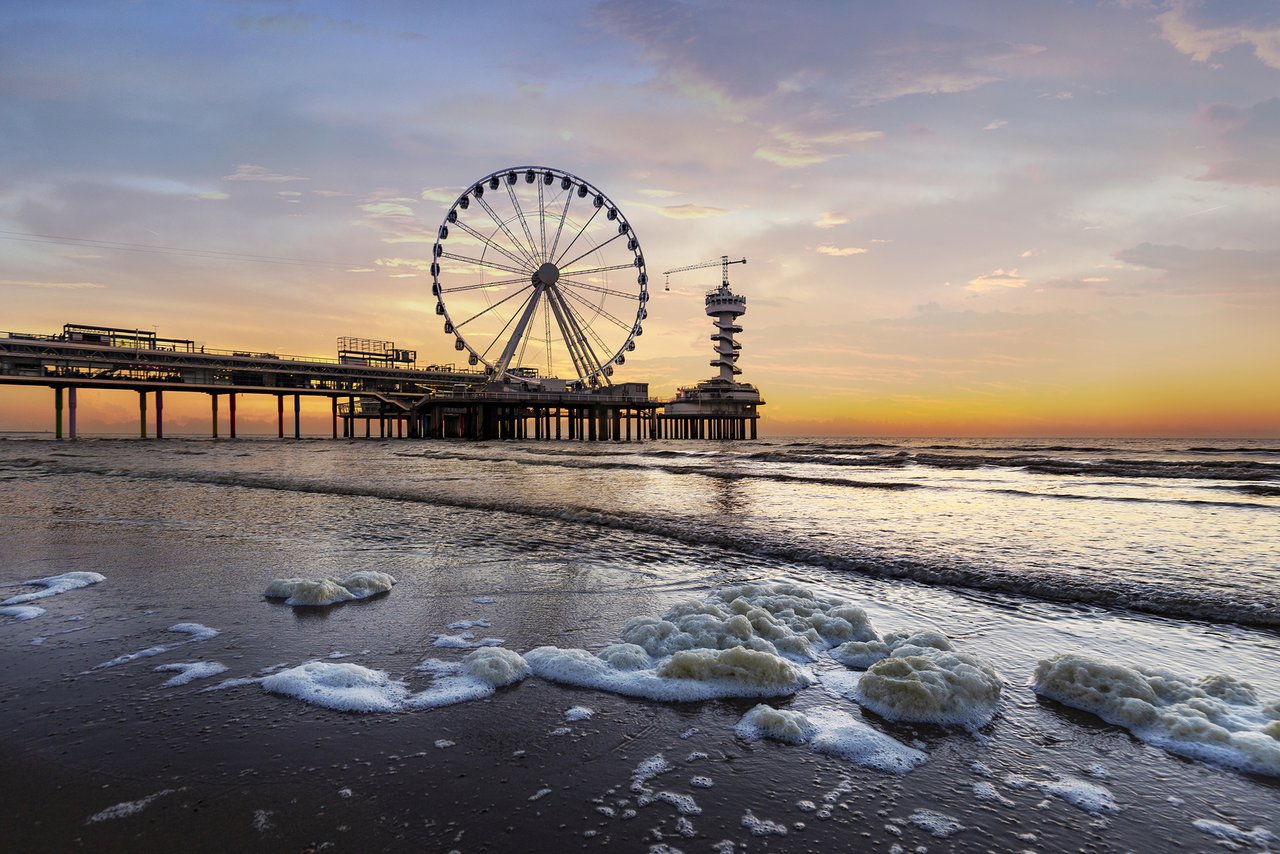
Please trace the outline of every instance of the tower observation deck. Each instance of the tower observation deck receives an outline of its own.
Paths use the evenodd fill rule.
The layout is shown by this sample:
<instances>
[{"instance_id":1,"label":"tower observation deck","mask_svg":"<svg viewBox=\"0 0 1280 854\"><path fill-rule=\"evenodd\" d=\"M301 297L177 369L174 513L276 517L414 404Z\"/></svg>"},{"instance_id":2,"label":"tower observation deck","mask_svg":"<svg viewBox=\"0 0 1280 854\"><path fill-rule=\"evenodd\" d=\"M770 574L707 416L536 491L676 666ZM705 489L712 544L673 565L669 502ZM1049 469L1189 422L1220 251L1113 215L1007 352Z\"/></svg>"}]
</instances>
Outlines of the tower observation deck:
<instances>
[{"instance_id":1,"label":"tower observation deck","mask_svg":"<svg viewBox=\"0 0 1280 854\"><path fill-rule=\"evenodd\" d=\"M728 264L745 263L746 259L731 261L726 255L717 261L680 269L693 269L719 264L723 270L721 286L705 295L705 311L714 321L710 340L714 346L714 357L709 364L718 370L717 375L692 387L680 388L675 398L664 407L662 436L673 438L700 438L755 439L757 435L758 407L764 404L757 389L751 384L740 382L735 378L743 372L738 366L742 345L734 336L744 331L737 321L746 311L746 297L732 292L728 279Z\"/></svg>"}]
</instances>

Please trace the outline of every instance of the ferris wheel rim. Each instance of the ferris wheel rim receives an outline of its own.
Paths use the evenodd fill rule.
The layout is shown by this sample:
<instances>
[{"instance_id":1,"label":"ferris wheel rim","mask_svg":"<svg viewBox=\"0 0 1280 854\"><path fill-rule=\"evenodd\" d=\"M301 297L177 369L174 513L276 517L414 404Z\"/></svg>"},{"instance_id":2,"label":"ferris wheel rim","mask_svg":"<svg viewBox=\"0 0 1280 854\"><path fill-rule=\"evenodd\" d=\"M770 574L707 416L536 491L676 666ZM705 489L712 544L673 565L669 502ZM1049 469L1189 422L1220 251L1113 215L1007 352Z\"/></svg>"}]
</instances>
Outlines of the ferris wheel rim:
<instances>
[{"instance_id":1,"label":"ferris wheel rim","mask_svg":"<svg viewBox=\"0 0 1280 854\"><path fill-rule=\"evenodd\" d=\"M533 338L524 331L542 299L548 374L552 367L552 315L579 385L610 385L615 365L622 365L642 332L649 298L647 269L636 231L615 202L594 184L571 172L556 167L525 165L497 169L468 184L449 206L432 246L432 293L436 302L436 314L444 317L446 334L453 334L457 351L467 353L470 364L483 364L493 380L543 379L512 368L515 348L520 347L519 362L523 364L524 350ZM519 304L522 314L514 332L496 357L492 352L517 317L514 313L486 348L483 340L473 343L461 330L465 325L532 290ZM507 295L468 318L454 318L445 295L468 290L486 290L500 287L515 288ZM494 281L449 288L441 279L444 259L470 263L504 277ZM477 259L450 253L445 248L450 226L457 226L484 245ZM620 239L632 257L629 263L591 265L584 261ZM487 211L492 226L487 237L466 225L458 211L466 211L472 199ZM603 275L625 269L634 274L634 287L616 289L572 278ZM514 213L503 219L484 199L485 193L507 189ZM609 296L635 301L635 317L628 322L603 308ZM513 188L521 183L538 185L536 211L524 211ZM619 345L607 344L594 325L602 319L624 331ZM606 240L587 232L600 213L617 228ZM568 217L575 197L589 203L592 211L583 223ZM555 209L549 211L543 188L558 186L561 194L554 197ZM494 239L500 230L504 239Z\"/></svg>"}]
</instances>

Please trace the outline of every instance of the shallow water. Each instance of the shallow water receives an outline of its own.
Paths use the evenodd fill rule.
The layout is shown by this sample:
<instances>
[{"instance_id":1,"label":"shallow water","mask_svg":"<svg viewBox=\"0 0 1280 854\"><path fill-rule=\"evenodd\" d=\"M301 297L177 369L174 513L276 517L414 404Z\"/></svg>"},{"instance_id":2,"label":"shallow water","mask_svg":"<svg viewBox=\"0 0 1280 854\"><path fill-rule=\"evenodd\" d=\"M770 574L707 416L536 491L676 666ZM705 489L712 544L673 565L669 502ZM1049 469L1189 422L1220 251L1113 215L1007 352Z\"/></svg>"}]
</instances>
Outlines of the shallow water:
<instances>
[{"instance_id":1,"label":"shallow water","mask_svg":"<svg viewBox=\"0 0 1280 854\"><path fill-rule=\"evenodd\" d=\"M56 805L26 840L55 849L70 838L172 840L183 822L198 841L215 830L195 813L232 821L247 838L287 843L316 837L340 846L420 844L499 851L517 839L557 844L706 849L722 839L774 847L941 845L959 850L1075 847L1087 840L1103 850L1145 847L1154 831L1190 850L1213 850L1216 838L1192 825L1203 818L1277 832L1280 792L1274 779L1175 757L1087 714L1039 698L1027 687L1039 659L1069 651L1198 676L1219 671L1252 682L1264 698L1280 699L1277 660L1280 450L1274 442L777 441L729 444L105 441L0 443L0 597L34 591L22 581L72 571L102 572L107 581L40 600L47 613L21 622L0 617L5 756L93 799ZM432 646L458 620L488 620L475 634L521 652L543 645L596 649L615 640L628 620L741 581L784 581L859 603L881 631L936 628L997 667L1006 682L997 718L978 732L861 717L904 743L920 742L929 761L904 776L868 771L802 747L737 739L733 727L756 700L661 704L530 678L487 699L434 710L356 717L265 692L255 683L203 693L213 683L336 656L422 688L421 661L466 653ZM274 577L340 578L356 570L388 571L400 581L388 595L322 609L293 609L261 596ZM685 816L668 800L638 808L628 786L637 763L661 751L676 768L658 780L704 810ZM823 682L775 705L859 715L831 661L818 662ZM1118 809L1089 813L1064 798L1060 775L1107 788ZM170 688L156 665L218 661L227 672ZM967 827L942 841L909 817L922 808L943 812ZM93 813L166 790L134 815L84 824ZM790 827L788 837L756 837L741 823L745 811ZM836 794L828 817L796 805L840 789L842 777L858 784ZM198 641L168 627L197 622L221 633ZM120 656L179 643L159 654L96 670ZM577 705L597 712L568 724L562 714ZM989 782L1002 800L982 799L973 785ZM690 785L695 774L714 780L710 790Z\"/></svg>"}]
</instances>

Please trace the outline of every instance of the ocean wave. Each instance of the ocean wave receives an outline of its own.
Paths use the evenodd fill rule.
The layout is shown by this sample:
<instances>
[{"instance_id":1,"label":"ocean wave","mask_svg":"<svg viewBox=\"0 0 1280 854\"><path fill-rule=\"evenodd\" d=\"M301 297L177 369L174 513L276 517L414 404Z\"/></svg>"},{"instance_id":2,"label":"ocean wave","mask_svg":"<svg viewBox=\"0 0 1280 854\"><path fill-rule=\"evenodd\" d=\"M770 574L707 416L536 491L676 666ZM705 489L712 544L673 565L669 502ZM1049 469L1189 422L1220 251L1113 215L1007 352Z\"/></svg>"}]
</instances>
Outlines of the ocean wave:
<instances>
[{"instance_id":1,"label":"ocean wave","mask_svg":"<svg viewBox=\"0 0 1280 854\"><path fill-rule=\"evenodd\" d=\"M1280 600L1240 601L1237 595L1202 588L1188 589L1138 582L1107 573L1085 578L1028 575L1021 567L977 566L868 555L853 555L836 550L817 539L794 540L782 535L651 512L637 513L568 506L532 505L524 501L478 496L462 496L376 484L308 480L297 477L239 473L135 471L121 474L130 478L325 495L363 497L510 514L660 537L701 549L712 548L768 560L817 566L835 571L1067 603L1133 610L1167 617L1205 620L1280 629ZM84 467L84 473L105 474L106 470Z\"/></svg>"},{"instance_id":2,"label":"ocean wave","mask_svg":"<svg viewBox=\"0 0 1280 854\"><path fill-rule=\"evenodd\" d=\"M528 466L542 466L586 470L603 470L654 471L677 475L697 475L719 480L737 481L742 480L759 480L784 483L800 483L850 488L893 490L923 488L923 484L911 482L884 482L851 480L846 478L799 475L777 472L762 472L731 468L650 464L639 464L635 462L603 462L597 459L583 459L573 456L554 459L545 458L497 459L488 456L460 454L455 453L443 458L454 461L497 463Z\"/></svg>"}]
</instances>

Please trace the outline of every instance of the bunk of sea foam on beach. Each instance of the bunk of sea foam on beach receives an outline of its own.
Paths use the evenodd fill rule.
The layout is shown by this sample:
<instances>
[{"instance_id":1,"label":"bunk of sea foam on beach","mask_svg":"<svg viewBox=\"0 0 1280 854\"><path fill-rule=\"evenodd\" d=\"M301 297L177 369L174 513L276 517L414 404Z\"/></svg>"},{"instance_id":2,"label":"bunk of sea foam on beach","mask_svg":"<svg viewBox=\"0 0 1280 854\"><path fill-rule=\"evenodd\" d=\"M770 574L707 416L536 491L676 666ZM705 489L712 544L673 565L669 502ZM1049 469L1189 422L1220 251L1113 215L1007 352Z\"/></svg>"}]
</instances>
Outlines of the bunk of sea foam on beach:
<instances>
[{"instance_id":1,"label":"bunk of sea foam on beach","mask_svg":"<svg viewBox=\"0 0 1280 854\"><path fill-rule=\"evenodd\" d=\"M0 605L19 605L56 595L105 581L105 576L97 572L78 571L28 580L23 584L40 586L45 589L30 593L16 595L1 601Z\"/></svg>"},{"instance_id":2,"label":"bunk of sea foam on beach","mask_svg":"<svg viewBox=\"0 0 1280 854\"><path fill-rule=\"evenodd\" d=\"M1062 654L1039 662L1032 687L1037 694L1097 715L1109 723L1126 728L1140 739L1178 754L1280 777L1280 702L1262 703L1251 685L1227 675L1217 674L1195 679L1160 668L1141 665L1131 667L1074 654Z\"/></svg>"},{"instance_id":3,"label":"bunk of sea foam on beach","mask_svg":"<svg viewBox=\"0 0 1280 854\"><path fill-rule=\"evenodd\" d=\"M822 596L798 585L780 584L749 584L718 589L701 601L689 600L678 603L660 617L639 617L630 621L621 632L621 641L639 646L654 658L669 656L679 651L743 647L801 661L812 661L820 650L850 641L877 639L864 610L842 599Z\"/></svg>"},{"instance_id":4,"label":"bunk of sea foam on beach","mask_svg":"<svg viewBox=\"0 0 1280 854\"><path fill-rule=\"evenodd\" d=\"M735 727L735 732L745 740L752 741L766 738L792 744L807 744L815 751L851 762L857 765L902 774L927 761L927 754L904 744L842 711L827 709L813 709L806 712L778 709L761 704L748 711Z\"/></svg>"},{"instance_id":5,"label":"bunk of sea foam on beach","mask_svg":"<svg viewBox=\"0 0 1280 854\"><path fill-rule=\"evenodd\" d=\"M360 599L390 591L397 581L393 576L384 572L369 570L360 570L352 573L336 582L351 593L354 598Z\"/></svg>"},{"instance_id":6,"label":"bunk of sea foam on beach","mask_svg":"<svg viewBox=\"0 0 1280 854\"><path fill-rule=\"evenodd\" d=\"M409 695L409 688L405 683L391 679L387 673L348 663L334 663L313 661L272 674L262 679L261 684L265 691L302 700L311 704L347 712L388 712L400 709Z\"/></svg>"},{"instance_id":7,"label":"bunk of sea foam on beach","mask_svg":"<svg viewBox=\"0 0 1280 854\"><path fill-rule=\"evenodd\" d=\"M545 646L526 652L525 657L534 674L552 681L662 701L691 701L733 697L764 697L789 695L812 683L813 679L805 669L771 653L744 648L684 650L662 660L649 668L620 670L608 661L581 649L567 649ZM634 660L626 660L624 666L635 664Z\"/></svg>"},{"instance_id":8,"label":"bunk of sea foam on beach","mask_svg":"<svg viewBox=\"0 0 1280 854\"><path fill-rule=\"evenodd\" d=\"M390 591L398 581L388 573L369 570L355 571L342 579L326 578L320 579L286 578L273 579L263 593L268 598L282 598L291 606L326 606L365 598Z\"/></svg>"},{"instance_id":9,"label":"bunk of sea foam on beach","mask_svg":"<svg viewBox=\"0 0 1280 854\"><path fill-rule=\"evenodd\" d=\"M224 672L229 668L219 662L183 662L159 665L153 669L157 672L176 672L177 674L164 682L160 687L177 687L198 679L210 677Z\"/></svg>"},{"instance_id":10,"label":"bunk of sea foam on beach","mask_svg":"<svg viewBox=\"0 0 1280 854\"><path fill-rule=\"evenodd\" d=\"M640 617L630 620L620 633L620 641L595 655L584 650L540 647L525 655L536 675L555 681L657 700L686 701L733 697L768 697L789 695L813 683L815 678L801 663L815 660L820 651L849 641L877 639L864 611L842 599L818 595L795 584L747 584L715 590L703 600L679 602L660 617Z\"/></svg>"},{"instance_id":11,"label":"bunk of sea foam on beach","mask_svg":"<svg viewBox=\"0 0 1280 854\"><path fill-rule=\"evenodd\" d=\"M13 606L6 606L0 607L0 616L10 617L17 621L24 621L36 618L42 615L46 612L44 608L30 605L17 605Z\"/></svg>"},{"instance_id":12,"label":"bunk of sea foam on beach","mask_svg":"<svg viewBox=\"0 0 1280 854\"><path fill-rule=\"evenodd\" d=\"M1001 693L1001 678L990 664L976 656L946 650L933 646L917 646L908 644L897 647L888 657L873 664L858 682L854 695L861 704L884 717L895 720L920 723L957 724L974 729L989 723L997 711Z\"/></svg>"}]
</instances>

